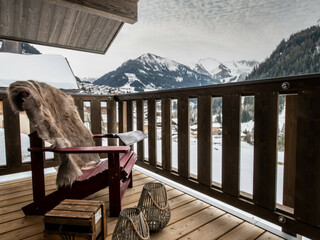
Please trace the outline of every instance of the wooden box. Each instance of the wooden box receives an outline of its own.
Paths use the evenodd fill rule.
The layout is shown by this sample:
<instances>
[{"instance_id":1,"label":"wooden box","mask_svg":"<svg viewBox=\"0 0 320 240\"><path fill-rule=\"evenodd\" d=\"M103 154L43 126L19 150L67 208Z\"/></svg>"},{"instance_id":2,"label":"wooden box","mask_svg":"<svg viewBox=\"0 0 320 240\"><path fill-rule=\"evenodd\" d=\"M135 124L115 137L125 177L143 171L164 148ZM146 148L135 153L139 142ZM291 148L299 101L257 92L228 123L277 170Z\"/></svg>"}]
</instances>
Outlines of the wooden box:
<instances>
[{"instance_id":1,"label":"wooden box","mask_svg":"<svg viewBox=\"0 0 320 240\"><path fill-rule=\"evenodd\" d=\"M66 199L53 209L45 214L44 221L45 225L44 238L45 240L64 239L85 240L83 239L89 240L106 239L107 235L106 220L106 212L105 203L102 201L80 200L76 200Z\"/></svg>"}]
</instances>

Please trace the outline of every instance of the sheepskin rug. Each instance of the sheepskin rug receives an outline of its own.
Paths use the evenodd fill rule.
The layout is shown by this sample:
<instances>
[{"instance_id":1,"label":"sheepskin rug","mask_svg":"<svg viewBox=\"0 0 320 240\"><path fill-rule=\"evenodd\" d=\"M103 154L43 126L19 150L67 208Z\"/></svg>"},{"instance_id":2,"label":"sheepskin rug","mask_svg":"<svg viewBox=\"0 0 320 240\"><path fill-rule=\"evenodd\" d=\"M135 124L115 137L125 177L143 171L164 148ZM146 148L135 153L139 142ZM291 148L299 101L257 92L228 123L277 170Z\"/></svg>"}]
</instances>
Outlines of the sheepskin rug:
<instances>
[{"instance_id":1,"label":"sheepskin rug","mask_svg":"<svg viewBox=\"0 0 320 240\"><path fill-rule=\"evenodd\" d=\"M91 132L85 127L78 113L77 108L72 97L67 95L60 90L53 87L45 83L31 80L27 81L18 81L11 84L8 89L8 98L12 108L15 112L26 111L28 117L32 128L36 131L41 139L52 144L52 148L77 147L87 147L95 145ZM97 154L56 154L61 162L58 168L56 183L58 187L66 186L70 186L82 173L81 169L97 163L101 160Z\"/></svg>"}]
</instances>

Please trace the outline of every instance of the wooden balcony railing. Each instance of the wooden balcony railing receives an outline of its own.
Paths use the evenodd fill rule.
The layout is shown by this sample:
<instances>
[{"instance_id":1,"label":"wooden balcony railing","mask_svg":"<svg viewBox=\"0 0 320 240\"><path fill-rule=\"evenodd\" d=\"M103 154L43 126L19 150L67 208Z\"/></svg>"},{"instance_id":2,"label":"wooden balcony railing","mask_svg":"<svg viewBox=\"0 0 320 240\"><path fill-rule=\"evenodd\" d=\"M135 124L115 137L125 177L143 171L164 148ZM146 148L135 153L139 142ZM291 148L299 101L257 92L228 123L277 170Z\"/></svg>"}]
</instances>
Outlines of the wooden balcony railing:
<instances>
[{"instance_id":1,"label":"wooden balcony railing","mask_svg":"<svg viewBox=\"0 0 320 240\"><path fill-rule=\"evenodd\" d=\"M283 227L284 231L294 234L298 233L304 236L317 239L320 235L320 75L309 75L222 85L209 86L184 89L121 95L113 96L92 96L74 95L75 101L81 117L86 121L86 115L91 116L89 121L92 133L98 133L105 129L104 123L101 116L106 113L107 122L106 126L107 132L123 132L135 129L145 130L145 121L147 121L148 135L148 154L145 150L145 142L138 143L136 150L138 154L138 165L186 186ZM254 96L254 127L253 188L252 195L242 193L240 187L240 153L241 149L240 136L241 125L240 120L241 104L243 96ZM12 113L4 93L0 97L3 104L6 151L6 165L0 168L0 175L21 171L29 170L29 163L21 163L19 116ZM212 98L222 98L222 156L221 185L212 182ZM277 172L278 106L279 95L284 95L286 99L285 109L286 113L283 181L283 204L277 204L276 197ZM197 139L197 174L193 175L190 171L190 120L189 111L190 99L197 99L197 122L198 126ZM172 134L172 101L177 102L177 167L173 167L172 152L173 141ZM161 149L157 149L157 127L161 124ZM157 121L158 105L161 101L161 123ZM55 164L50 160L47 166ZM86 103L90 101L90 110ZM162 159L157 159L160 153Z\"/></svg>"}]
</instances>

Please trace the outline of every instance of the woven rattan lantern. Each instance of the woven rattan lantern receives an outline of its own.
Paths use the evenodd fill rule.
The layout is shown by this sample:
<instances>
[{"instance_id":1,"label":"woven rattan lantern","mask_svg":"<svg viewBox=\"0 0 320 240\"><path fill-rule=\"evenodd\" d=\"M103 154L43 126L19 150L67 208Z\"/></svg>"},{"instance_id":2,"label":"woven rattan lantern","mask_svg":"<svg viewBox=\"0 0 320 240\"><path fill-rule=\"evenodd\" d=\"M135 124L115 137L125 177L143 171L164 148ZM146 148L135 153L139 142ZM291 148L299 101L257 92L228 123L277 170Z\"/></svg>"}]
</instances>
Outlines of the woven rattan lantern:
<instances>
[{"instance_id":1,"label":"woven rattan lantern","mask_svg":"<svg viewBox=\"0 0 320 240\"><path fill-rule=\"evenodd\" d=\"M167 193L165 187L162 183L158 182L151 182L145 184L142 191L137 208L141 209L146 219L149 226L150 232L158 232L162 230L166 226L169 221L171 215L167 197Z\"/></svg>"},{"instance_id":2,"label":"woven rattan lantern","mask_svg":"<svg viewBox=\"0 0 320 240\"><path fill-rule=\"evenodd\" d=\"M142 213L140 209L136 208L126 208L120 212L119 218L112 236L112 240L150 240L150 237L149 228L145 218Z\"/></svg>"}]
</instances>

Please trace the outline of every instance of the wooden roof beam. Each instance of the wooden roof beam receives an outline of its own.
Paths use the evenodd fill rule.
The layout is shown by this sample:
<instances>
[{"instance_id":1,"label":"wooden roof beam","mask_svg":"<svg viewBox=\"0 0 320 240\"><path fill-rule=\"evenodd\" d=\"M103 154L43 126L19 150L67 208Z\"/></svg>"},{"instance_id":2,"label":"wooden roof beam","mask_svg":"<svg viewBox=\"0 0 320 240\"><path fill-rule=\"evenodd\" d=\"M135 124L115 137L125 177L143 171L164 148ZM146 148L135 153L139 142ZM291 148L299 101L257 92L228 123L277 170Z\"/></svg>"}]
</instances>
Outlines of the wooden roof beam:
<instances>
[{"instance_id":1,"label":"wooden roof beam","mask_svg":"<svg viewBox=\"0 0 320 240\"><path fill-rule=\"evenodd\" d=\"M137 6L138 0L44 0L44 1L71 8L93 14L123 22L132 24L137 22Z\"/></svg>"}]
</instances>

